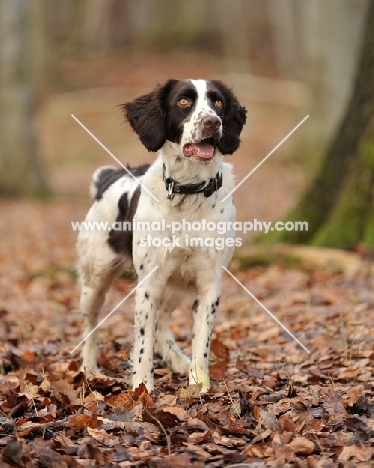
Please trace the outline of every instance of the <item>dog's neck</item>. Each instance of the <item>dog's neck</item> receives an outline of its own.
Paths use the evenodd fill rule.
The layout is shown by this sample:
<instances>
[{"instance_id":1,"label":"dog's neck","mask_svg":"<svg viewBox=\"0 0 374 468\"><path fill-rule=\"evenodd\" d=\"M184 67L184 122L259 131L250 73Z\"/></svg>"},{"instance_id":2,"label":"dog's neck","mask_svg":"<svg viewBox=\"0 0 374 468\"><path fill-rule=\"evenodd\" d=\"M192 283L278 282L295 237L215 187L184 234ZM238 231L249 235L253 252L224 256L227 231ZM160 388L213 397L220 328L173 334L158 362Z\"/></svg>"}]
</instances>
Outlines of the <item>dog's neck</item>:
<instances>
[{"instance_id":1,"label":"dog's neck","mask_svg":"<svg viewBox=\"0 0 374 468\"><path fill-rule=\"evenodd\" d=\"M187 158L183 155L179 144L166 141L166 142L160 151L160 155L165 166L165 173L166 177L170 177L182 184L193 184L216 177L217 172L221 172L221 167L223 160L223 155L216 148L216 152L212 160L207 164L201 164L194 160Z\"/></svg>"}]
</instances>

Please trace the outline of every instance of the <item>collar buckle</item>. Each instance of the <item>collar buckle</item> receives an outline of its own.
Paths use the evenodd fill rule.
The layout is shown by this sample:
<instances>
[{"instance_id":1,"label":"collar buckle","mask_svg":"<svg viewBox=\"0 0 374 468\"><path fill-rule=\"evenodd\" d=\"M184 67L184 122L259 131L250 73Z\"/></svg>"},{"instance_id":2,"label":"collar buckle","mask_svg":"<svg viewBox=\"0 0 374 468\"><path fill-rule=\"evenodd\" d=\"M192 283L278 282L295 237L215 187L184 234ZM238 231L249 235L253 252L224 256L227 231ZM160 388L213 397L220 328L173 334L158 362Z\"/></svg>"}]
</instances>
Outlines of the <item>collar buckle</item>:
<instances>
[{"instance_id":1,"label":"collar buckle","mask_svg":"<svg viewBox=\"0 0 374 468\"><path fill-rule=\"evenodd\" d=\"M173 192L175 184L174 180L173 180L167 183L167 199L168 199L172 200L176 194Z\"/></svg>"}]
</instances>

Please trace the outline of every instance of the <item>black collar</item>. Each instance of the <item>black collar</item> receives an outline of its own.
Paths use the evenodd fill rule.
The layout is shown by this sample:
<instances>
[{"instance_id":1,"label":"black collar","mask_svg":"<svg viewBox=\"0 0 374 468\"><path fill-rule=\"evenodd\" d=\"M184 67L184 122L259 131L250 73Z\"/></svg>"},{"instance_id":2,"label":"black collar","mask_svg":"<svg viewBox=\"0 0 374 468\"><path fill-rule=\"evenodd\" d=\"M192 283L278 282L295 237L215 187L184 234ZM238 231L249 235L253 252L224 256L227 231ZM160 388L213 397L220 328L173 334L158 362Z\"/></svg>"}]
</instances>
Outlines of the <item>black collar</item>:
<instances>
[{"instance_id":1,"label":"black collar","mask_svg":"<svg viewBox=\"0 0 374 468\"><path fill-rule=\"evenodd\" d=\"M222 187L222 175L218 171L214 178L210 178L209 180L200 182L199 183L182 185L171 177L166 177L166 167L163 163L163 178L168 195L167 196L168 199L173 199L175 194L175 193L182 194L194 194L203 192L205 197L209 197L216 191Z\"/></svg>"}]
</instances>

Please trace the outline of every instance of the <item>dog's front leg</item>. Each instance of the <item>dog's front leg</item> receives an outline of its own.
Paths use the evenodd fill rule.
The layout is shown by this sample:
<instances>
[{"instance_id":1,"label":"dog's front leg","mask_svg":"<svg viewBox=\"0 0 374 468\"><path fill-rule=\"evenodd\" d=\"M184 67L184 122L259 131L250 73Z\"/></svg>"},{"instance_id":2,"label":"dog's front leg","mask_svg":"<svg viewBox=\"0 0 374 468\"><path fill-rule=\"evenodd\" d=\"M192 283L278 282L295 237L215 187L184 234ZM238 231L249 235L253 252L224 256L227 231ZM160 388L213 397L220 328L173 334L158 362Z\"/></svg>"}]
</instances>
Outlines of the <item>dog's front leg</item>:
<instances>
[{"instance_id":1,"label":"dog's front leg","mask_svg":"<svg viewBox=\"0 0 374 468\"><path fill-rule=\"evenodd\" d=\"M137 289L136 294L135 323L135 339L132 357L133 363L133 390L140 385L138 384L144 383L148 390L153 390L154 386L153 367L153 354L155 339L155 332L157 320L158 300L151 292L147 286L143 285Z\"/></svg>"},{"instance_id":2,"label":"dog's front leg","mask_svg":"<svg viewBox=\"0 0 374 468\"><path fill-rule=\"evenodd\" d=\"M189 385L201 383L202 387L201 391L205 392L210 388L209 367L209 358L211 339L211 335L216 311L218 307L221 288L221 283L217 280L209 289L200 292L198 297L193 304L194 320L192 338L192 356L189 373Z\"/></svg>"}]
</instances>

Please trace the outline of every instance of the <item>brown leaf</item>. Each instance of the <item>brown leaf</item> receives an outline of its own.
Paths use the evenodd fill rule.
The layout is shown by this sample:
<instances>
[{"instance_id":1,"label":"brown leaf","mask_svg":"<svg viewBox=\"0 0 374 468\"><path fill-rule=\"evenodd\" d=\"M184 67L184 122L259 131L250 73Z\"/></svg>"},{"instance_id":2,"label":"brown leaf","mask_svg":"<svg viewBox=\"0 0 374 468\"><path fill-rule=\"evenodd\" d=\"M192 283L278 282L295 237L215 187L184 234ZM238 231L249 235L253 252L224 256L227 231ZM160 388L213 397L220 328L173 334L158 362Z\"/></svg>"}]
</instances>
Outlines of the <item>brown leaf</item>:
<instances>
[{"instance_id":1,"label":"brown leaf","mask_svg":"<svg viewBox=\"0 0 374 468\"><path fill-rule=\"evenodd\" d=\"M34 385L36 385L37 384L38 376L36 373L31 372L27 372L25 375L24 379Z\"/></svg>"},{"instance_id":2,"label":"brown leaf","mask_svg":"<svg viewBox=\"0 0 374 468\"><path fill-rule=\"evenodd\" d=\"M150 393L143 393L139 396L138 401L140 401L146 407L154 407L155 405L154 401L150 395L148 394Z\"/></svg>"},{"instance_id":3,"label":"brown leaf","mask_svg":"<svg viewBox=\"0 0 374 468\"><path fill-rule=\"evenodd\" d=\"M188 441L189 443L198 444L202 442L204 442L210 438L210 430L208 430L204 432L194 432L188 435Z\"/></svg>"},{"instance_id":4,"label":"brown leaf","mask_svg":"<svg viewBox=\"0 0 374 468\"><path fill-rule=\"evenodd\" d=\"M45 444L41 444L39 440L37 444L35 440L33 451L33 461L37 463L38 466L44 466L50 468L80 468L83 466L77 462L73 456L67 455L62 455L56 451L53 450Z\"/></svg>"},{"instance_id":5,"label":"brown leaf","mask_svg":"<svg viewBox=\"0 0 374 468\"><path fill-rule=\"evenodd\" d=\"M229 448L236 447L240 447L246 444L245 440L233 437L228 437L219 435L217 432L213 432L212 437L213 442L217 444L217 445L221 445L226 447Z\"/></svg>"},{"instance_id":6,"label":"brown leaf","mask_svg":"<svg viewBox=\"0 0 374 468\"><path fill-rule=\"evenodd\" d=\"M195 398L199 398L201 394L200 392L202 387L201 384L193 384L195 385L191 385L186 388L181 388L180 391L180 399L183 401L190 400Z\"/></svg>"},{"instance_id":7,"label":"brown leaf","mask_svg":"<svg viewBox=\"0 0 374 468\"><path fill-rule=\"evenodd\" d=\"M360 397L362 396L364 387L362 386L364 385L358 385L349 389L346 394L342 396L342 400L347 403L349 407L351 407L356 404Z\"/></svg>"},{"instance_id":8,"label":"brown leaf","mask_svg":"<svg viewBox=\"0 0 374 468\"><path fill-rule=\"evenodd\" d=\"M152 462L155 468L185 468L191 465L191 456L186 453L182 453L180 454L175 454L167 456L160 458L152 458Z\"/></svg>"},{"instance_id":9,"label":"brown leaf","mask_svg":"<svg viewBox=\"0 0 374 468\"><path fill-rule=\"evenodd\" d=\"M357 376L360 372L360 370L358 369L354 369L350 368L348 369L342 369L338 375L337 379L338 378L340 380L351 380L357 377Z\"/></svg>"},{"instance_id":10,"label":"brown leaf","mask_svg":"<svg viewBox=\"0 0 374 468\"><path fill-rule=\"evenodd\" d=\"M361 431L369 435L372 435L374 431L371 427L364 422L361 418L357 417L347 417L344 422L345 427L352 431L356 432Z\"/></svg>"},{"instance_id":11,"label":"brown leaf","mask_svg":"<svg viewBox=\"0 0 374 468\"><path fill-rule=\"evenodd\" d=\"M18 427L17 432L17 436L20 437L25 437L31 434L36 433L41 429L42 425L39 423L37 423L28 422Z\"/></svg>"},{"instance_id":12,"label":"brown leaf","mask_svg":"<svg viewBox=\"0 0 374 468\"><path fill-rule=\"evenodd\" d=\"M164 409L157 410L154 408L147 408L143 413L143 420L154 424L159 425L164 428L177 426L178 421L177 416L167 411L162 410Z\"/></svg>"},{"instance_id":13,"label":"brown leaf","mask_svg":"<svg viewBox=\"0 0 374 468\"><path fill-rule=\"evenodd\" d=\"M268 428L273 430L277 427L277 423L276 416L272 409L267 410L262 408L260 410L260 417L263 422L264 426Z\"/></svg>"},{"instance_id":14,"label":"brown leaf","mask_svg":"<svg viewBox=\"0 0 374 468\"><path fill-rule=\"evenodd\" d=\"M309 455L314 451L315 447L314 443L308 439L304 437L295 437L288 446L297 454L302 455Z\"/></svg>"},{"instance_id":15,"label":"brown leaf","mask_svg":"<svg viewBox=\"0 0 374 468\"><path fill-rule=\"evenodd\" d=\"M278 327L271 327L258 334L257 338L259 342L267 341L268 340L278 337L280 333L280 328Z\"/></svg>"},{"instance_id":16,"label":"brown leaf","mask_svg":"<svg viewBox=\"0 0 374 468\"><path fill-rule=\"evenodd\" d=\"M70 384L65 380L58 380L51 383L51 387L53 391L56 395L60 393L64 395L69 399L70 403L76 404L80 402L78 398L77 393L72 385Z\"/></svg>"},{"instance_id":17,"label":"brown leaf","mask_svg":"<svg viewBox=\"0 0 374 468\"><path fill-rule=\"evenodd\" d=\"M342 403L340 396L335 392L326 392L322 391L320 392L322 404L323 406L334 422L339 423L343 421L347 416L348 414L345 409Z\"/></svg>"},{"instance_id":18,"label":"brown leaf","mask_svg":"<svg viewBox=\"0 0 374 468\"><path fill-rule=\"evenodd\" d=\"M21 416L27 411L28 407L28 402L24 401L15 406L10 412L9 415L12 418L17 418Z\"/></svg>"},{"instance_id":19,"label":"brown leaf","mask_svg":"<svg viewBox=\"0 0 374 468\"><path fill-rule=\"evenodd\" d=\"M105 403L115 408L120 408L131 409L134 405L134 399L132 395L128 392L122 392L118 394L113 394L109 395L104 398Z\"/></svg>"},{"instance_id":20,"label":"brown leaf","mask_svg":"<svg viewBox=\"0 0 374 468\"><path fill-rule=\"evenodd\" d=\"M3 450L3 457L7 457L17 464L19 464L23 457L23 443L18 441L9 441L6 445Z\"/></svg>"},{"instance_id":21,"label":"brown leaf","mask_svg":"<svg viewBox=\"0 0 374 468\"><path fill-rule=\"evenodd\" d=\"M229 351L227 347L222 343L222 341L217 338L215 338L212 342L211 346L211 350L214 354L216 358L225 363L227 363L229 359Z\"/></svg>"},{"instance_id":22,"label":"brown leaf","mask_svg":"<svg viewBox=\"0 0 374 468\"><path fill-rule=\"evenodd\" d=\"M174 415L178 418L179 421L184 421L189 418L189 416L188 412L184 409L180 407L176 406L165 406L161 409L164 411L166 411Z\"/></svg>"},{"instance_id":23,"label":"brown leaf","mask_svg":"<svg viewBox=\"0 0 374 468\"><path fill-rule=\"evenodd\" d=\"M272 430L268 429L267 429L263 431L251 440L253 444L259 441L263 441L270 436L273 432Z\"/></svg>"},{"instance_id":24,"label":"brown leaf","mask_svg":"<svg viewBox=\"0 0 374 468\"><path fill-rule=\"evenodd\" d=\"M97 428L99 425L99 421L95 418L94 417L82 414L78 414L68 419L70 427L72 427L79 428L77 429L82 429L88 426L92 428Z\"/></svg>"},{"instance_id":25,"label":"brown leaf","mask_svg":"<svg viewBox=\"0 0 374 468\"><path fill-rule=\"evenodd\" d=\"M278 422L281 429L286 432L295 432L295 430L296 426L294 422L287 414L284 414L279 417Z\"/></svg>"},{"instance_id":26,"label":"brown leaf","mask_svg":"<svg viewBox=\"0 0 374 468\"><path fill-rule=\"evenodd\" d=\"M87 427L87 431L89 435L100 442L102 442L106 439L109 438L109 434L104 429L100 429Z\"/></svg>"},{"instance_id":27,"label":"brown leaf","mask_svg":"<svg viewBox=\"0 0 374 468\"><path fill-rule=\"evenodd\" d=\"M209 430L209 427L203 421L198 418L191 418L187 420L187 424L186 425L187 429L190 429L204 431Z\"/></svg>"},{"instance_id":28,"label":"brown leaf","mask_svg":"<svg viewBox=\"0 0 374 468\"><path fill-rule=\"evenodd\" d=\"M51 387L51 383L48 379L44 379L41 383L39 387L41 391L42 390L45 393L49 392Z\"/></svg>"},{"instance_id":29,"label":"brown leaf","mask_svg":"<svg viewBox=\"0 0 374 468\"><path fill-rule=\"evenodd\" d=\"M226 380L227 363L225 362L217 362L219 363L212 364L210 367L210 377L214 380L223 381L221 380Z\"/></svg>"},{"instance_id":30,"label":"brown leaf","mask_svg":"<svg viewBox=\"0 0 374 468\"><path fill-rule=\"evenodd\" d=\"M114 425L114 426L126 431L126 432L133 433L131 432L137 433L141 428L144 432L144 429L148 430L151 433L156 434L157 437L160 432L160 428L153 423L144 422L126 421L120 421L113 419L109 419L98 417L99 420L104 424Z\"/></svg>"},{"instance_id":31,"label":"brown leaf","mask_svg":"<svg viewBox=\"0 0 374 468\"><path fill-rule=\"evenodd\" d=\"M204 461L209 459L211 456L209 453L202 449L199 445L195 445L190 443L185 443L182 445L185 445L187 449L187 451L194 454Z\"/></svg>"},{"instance_id":32,"label":"brown leaf","mask_svg":"<svg viewBox=\"0 0 374 468\"><path fill-rule=\"evenodd\" d=\"M148 391L144 383L142 383L132 392L133 398L135 401L138 400L143 393L148 393Z\"/></svg>"},{"instance_id":33,"label":"brown leaf","mask_svg":"<svg viewBox=\"0 0 374 468\"><path fill-rule=\"evenodd\" d=\"M369 447L362 447L357 445L348 446L344 447L340 454L338 459L346 461L350 460L354 460L356 462L369 462L371 456L374 451Z\"/></svg>"}]
</instances>

